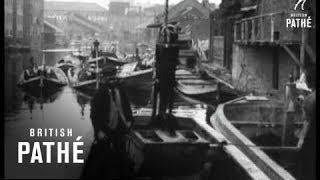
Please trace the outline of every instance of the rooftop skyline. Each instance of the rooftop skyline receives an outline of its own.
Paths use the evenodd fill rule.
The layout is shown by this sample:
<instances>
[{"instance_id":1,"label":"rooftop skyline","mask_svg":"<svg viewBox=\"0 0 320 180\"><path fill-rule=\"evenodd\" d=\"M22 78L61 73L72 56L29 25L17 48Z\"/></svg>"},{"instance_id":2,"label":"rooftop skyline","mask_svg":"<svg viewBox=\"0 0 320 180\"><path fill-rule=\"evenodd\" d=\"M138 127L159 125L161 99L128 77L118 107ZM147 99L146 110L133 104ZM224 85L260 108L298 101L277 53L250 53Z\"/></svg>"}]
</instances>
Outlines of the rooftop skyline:
<instances>
[{"instance_id":1,"label":"rooftop skyline","mask_svg":"<svg viewBox=\"0 0 320 180\"><path fill-rule=\"evenodd\" d=\"M106 8L108 8L108 6L109 2L114 1L130 2L131 3L135 5L139 5L143 7L148 7L157 4L164 4L165 2L165 0L46 0L44 1L49 1L66 2L94 2ZM172 5L179 3L179 2L183 0L169 0L169 4ZM218 6L221 2L221 0L209 0L210 3L214 3ZM197 0L200 2L203 0Z\"/></svg>"}]
</instances>

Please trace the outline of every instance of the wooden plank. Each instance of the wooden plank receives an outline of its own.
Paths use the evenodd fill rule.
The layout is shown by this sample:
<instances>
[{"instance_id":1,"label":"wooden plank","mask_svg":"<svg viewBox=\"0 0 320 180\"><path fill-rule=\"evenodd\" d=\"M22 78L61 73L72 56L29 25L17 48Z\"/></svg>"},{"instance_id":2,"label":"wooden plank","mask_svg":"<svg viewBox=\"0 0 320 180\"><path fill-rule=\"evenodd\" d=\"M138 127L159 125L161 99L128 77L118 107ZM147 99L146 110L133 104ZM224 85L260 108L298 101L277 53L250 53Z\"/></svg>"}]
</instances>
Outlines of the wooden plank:
<instances>
[{"instance_id":1,"label":"wooden plank","mask_svg":"<svg viewBox=\"0 0 320 180\"><path fill-rule=\"evenodd\" d=\"M234 39L236 42L237 38L237 23L235 23L234 26Z\"/></svg>"},{"instance_id":2,"label":"wooden plank","mask_svg":"<svg viewBox=\"0 0 320 180\"><path fill-rule=\"evenodd\" d=\"M262 41L266 40L264 38L264 27L263 18L265 17L261 17L260 20L260 37L261 35L260 40Z\"/></svg>"},{"instance_id":3,"label":"wooden plank","mask_svg":"<svg viewBox=\"0 0 320 180\"><path fill-rule=\"evenodd\" d=\"M211 77L215 79L219 82L227 86L232 89L235 89L235 87L228 82L216 76L212 73L208 71L207 70L207 74Z\"/></svg>"},{"instance_id":4,"label":"wooden plank","mask_svg":"<svg viewBox=\"0 0 320 180\"><path fill-rule=\"evenodd\" d=\"M305 43L306 52L307 52L314 64L315 62L316 64L316 55L309 44L307 43Z\"/></svg>"},{"instance_id":5,"label":"wooden plank","mask_svg":"<svg viewBox=\"0 0 320 180\"><path fill-rule=\"evenodd\" d=\"M269 151L274 151L278 152L280 151L291 152L289 151L293 152L297 152L301 149L297 147L287 146L252 146L252 148L256 148L261 150L271 152ZM215 144L211 144L208 146L213 147L217 147L222 145ZM238 146L239 145L233 144L232 145ZM230 145L231 145L231 144L227 144Z\"/></svg>"},{"instance_id":6,"label":"wooden plank","mask_svg":"<svg viewBox=\"0 0 320 180\"><path fill-rule=\"evenodd\" d=\"M249 42L248 41L248 32L249 34L248 29L248 21L245 21L245 28L244 26L245 30L244 28L245 38L245 43Z\"/></svg>"},{"instance_id":7,"label":"wooden plank","mask_svg":"<svg viewBox=\"0 0 320 180\"><path fill-rule=\"evenodd\" d=\"M190 41L192 39L191 34L191 32L189 32L182 34L178 34L178 40L181 41Z\"/></svg>"},{"instance_id":8,"label":"wooden plank","mask_svg":"<svg viewBox=\"0 0 320 180\"><path fill-rule=\"evenodd\" d=\"M306 36L306 31L303 27L301 30L302 31L301 34L301 39L300 54L300 61L302 65L305 65L305 47L307 35ZM300 70L300 74L301 74L303 69L301 67Z\"/></svg>"},{"instance_id":9,"label":"wooden plank","mask_svg":"<svg viewBox=\"0 0 320 180\"><path fill-rule=\"evenodd\" d=\"M278 49L279 49L278 47L274 47L272 48L273 50L273 68L272 70L273 78L272 78L273 80L272 85L273 83L273 88L278 90L279 88L279 53Z\"/></svg>"},{"instance_id":10,"label":"wooden plank","mask_svg":"<svg viewBox=\"0 0 320 180\"><path fill-rule=\"evenodd\" d=\"M218 106L216 112L211 118L211 122L214 127L226 137L227 137L230 142L237 145L242 151L247 156L271 179L276 180L294 180L295 178L288 172L284 168L280 166L275 162L260 149L246 137L236 128L230 123L224 114L224 104Z\"/></svg>"},{"instance_id":11,"label":"wooden plank","mask_svg":"<svg viewBox=\"0 0 320 180\"><path fill-rule=\"evenodd\" d=\"M238 126L238 125L242 126L251 125L255 125L270 126L281 126L284 124L281 122L269 122L253 121L230 121L231 124ZM303 122L295 122L294 125L299 126L303 126Z\"/></svg>"},{"instance_id":12,"label":"wooden plank","mask_svg":"<svg viewBox=\"0 0 320 180\"><path fill-rule=\"evenodd\" d=\"M251 36L251 41L255 41L255 20L254 19L250 22L252 23Z\"/></svg>"},{"instance_id":13,"label":"wooden plank","mask_svg":"<svg viewBox=\"0 0 320 180\"><path fill-rule=\"evenodd\" d=\"M270 34L271 32L270 37L270 41L273 42L274 42L274 22L272 14L270 17L271 29L271 30Z\"/></svg>"},{"instance_id":14,"label":"wooden plank","mask_svg":"<svg viewBox=\"0 0 320 180\"><path fill-rule=\"evenodd\" d=\"M248 158L239 148L233 145L226 145L224 146L223 147L224 151L246 172L253 180L271 180L256 164L252 159ZM228 142L227 138L226 138L221 134L210 126L205 122L205 115L203 114L199 114L199 115L193 118L193 119L199 126L201 128L206 132L219 143Z\"/></svg>"},{"instance_id":15,"label":"wooden plank","mask_svg":"<svg viewBox=\"0 0 320 180\"><path fill-rule=\"evenodd\" d=\"M282 43L280 43L280 44L292 58L297 65L302 66L303 66L299 60L294 53L290 50L288 46Z\"/></svg>"},{"instance_id":16,"label":"wooden plank","mask_svg":"<svg viewBox=\"0 0 320 180\"><path fill-rule=\"evenodd\" d=\"M241 40L243 41L245 37L244 38L245 34L245 30L244 23L243 21L241 24Z\"/></svg>"},{"instance_id":17,"label":"wooden plank","mask_svg":"<svg viewBox=\"0 0 320 180\"><path fill-rule=\"evenodd\" d=\"M269 13L255 16L247 18L244 18L238 21L236 21L236 23L240 23L244 21L255 19L262 18L270 16L280 15L285 13L286 12L282 11L281 12Z\"/></svg>"}]
</instances>

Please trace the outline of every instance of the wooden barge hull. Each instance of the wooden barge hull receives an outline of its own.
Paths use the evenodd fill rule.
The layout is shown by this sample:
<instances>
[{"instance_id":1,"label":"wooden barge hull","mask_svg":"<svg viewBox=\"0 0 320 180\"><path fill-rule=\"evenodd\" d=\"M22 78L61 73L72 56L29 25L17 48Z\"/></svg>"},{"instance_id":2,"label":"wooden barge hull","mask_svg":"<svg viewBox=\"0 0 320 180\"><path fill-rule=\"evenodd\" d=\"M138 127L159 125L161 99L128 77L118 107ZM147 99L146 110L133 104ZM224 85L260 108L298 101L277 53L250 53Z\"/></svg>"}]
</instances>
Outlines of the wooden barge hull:
<instances>
[{"instance_id":1,"label":"wooden barge hull","mask_svg":"<svg viewBox=\"0 0 320 180\"><path fill-rule=\"evenodd\" d=\"M18 86L24 89L35 90L35 89L46 88L52 89L56 88L60 88L66 85L67 85L67 83L59 81L55 79L47 78L43 78L39 76L38 77L32 78L28 80L24 80L24 81L18 83ZM42 88L40 85L42 80L43 84L42 82Z\"/></svg>"},{"instance_id":2,"label":"wooden barge hull","mask_svg":"<svg viewBox=\"0 0 320 180\"><path fill-rule=\"evenodd\" d=\"M87 92L93 94L97 91L97 80L95 79L91 80L89 80L73 84L72 87L77 90ZM99 86L100 88L102 84L102 83L100 81Z\"/></svg>"},{"instance_id":3,"label":"wooden barge hull","mask_svg":"<svg viewBox=\"0 0 320 180\"><path fill-rule=\"evenodd\" d=\"M199 114L200 116L179 111L174 113L178 123L178 128L174 129L178 135L175 137L168 137L164 131L149 126L150 120L150 116L143 114L150 112L139 112L139 109L134 116L136 121L135 124L127 138L126 143L128 157L135 163L135 174L139 177L151 176L173 177L182 176L184 177L188 175L195 177L194 175L198 174L197 178L200 178L205 163L210 162L219 166L218 162L226 156L228 160L232 160L235 166L239 168L237 172L239 179L256 179L262 180L269 179L261 170L238 149L232 145L221 146L220 144L227 140L226 139L206 123L204 117ZM229 176L222 171L221 171L222 177ZM219 167L222 169L227 167Z\"/></svg>"},{"instance_id":4,"label":"wooden barge hull","mask_svg":"<svg viewBox=\"0 0 320 180\"><path fill-rule=\"evenodd\" d=\"M204 79L199 75L192 74L192 73L186 70L181 69L176 71L176 90L180 93L191 98L204 103L206 104L215 105L219 103L221 103L229 101L238 97L239 97L239 93L235 90L224 84L218 85L219 82L214 79L210 78L208 79Z\"/></svg>"},{"instance_id":5,"label":"wooden barge hull","mask_svg":"<svg viewBox=\"0 0 320 180\"><path fill-rule=\"evenodd\" d=\"M261 108L273 108L272 105L266 106L260 106L267 102L262 101L259 103L254 103L252 107L259 111L253 113L252 117L247 116L245 115L250 113L241 110L241 106L247 108L251 106L246 103L245 98L241 98L219 105L216 111L212 116L210 120L213 127L227 138L229 143L234 144L249 158L271 179L278 180L291 180L295 179L289 172L277 163L272 159L262 150L263 146L262 147L255 144L237 128L231 123L235 120L241 122L241 120L246 122L253 121L260 123L266 119L271 124L279 121L274 119L274 118L280 116L280 109L274 109L273 113L269 112L270 113L261 114ZM228 119L227 117L230 112L226 112L226 107L236 102L239 102L239 109L234 109L234 115L233 113L234 120ZM296 147L289 147L288 150L292 151ZM260 122L257 120L258 116L262 118ZM273 115L273 120L267 117ZM277 149L276 147L270 149ZM242 112L246 112L245 114Z\"/></svg>"},{"instance_id":6,"label":"wooden barge hull","mask_svg":"<svg viewBox=\"0 0 320 180\"><path fill-rule=\"evenodd\" d=\"M153 83L154 82L153 77L153 73L152 69L147 69L149 70L143 70L142 72L132 73L131 75L125 76L119 76L121 84L123 84L124 87L132 89L137 89L147 91L152 89Z\"/></svg>"}]
</instances>

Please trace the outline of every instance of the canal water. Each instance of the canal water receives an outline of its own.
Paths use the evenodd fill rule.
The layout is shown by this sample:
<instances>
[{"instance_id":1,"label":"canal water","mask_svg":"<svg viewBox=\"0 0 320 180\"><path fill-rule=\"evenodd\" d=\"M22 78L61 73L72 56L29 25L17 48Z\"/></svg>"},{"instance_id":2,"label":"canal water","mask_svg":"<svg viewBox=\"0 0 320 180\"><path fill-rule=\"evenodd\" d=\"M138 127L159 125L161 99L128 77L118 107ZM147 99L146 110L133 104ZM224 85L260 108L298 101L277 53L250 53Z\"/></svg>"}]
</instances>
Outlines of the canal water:
<instances>
[{"instance_id":1,"label":"canal water","mask_svg":"<svg viewBox=\"0 0 320 180\"><path fill-rule=\"evenodd\" d=\"M5 118L5 178L78 178L80 177L85 164L76 164L72 163L72 143L75 142L77 137L81 137L80 141L84 143L83 150L83 155L78 157L86 160L88 156L94 139L94 134L90 116L90 100L92 96L77 91L68 86L64 87L59 91L47 97L38 97L31 92L24 92L16 86L18 80L16 72L10 80L10 90L6 90L6 104L10 104L10 108L6 111ZM51 155L52 163L46 163L42 164L36 163L30 163L31 155L25 155L23 164L18 163L18 142L29 142L31 147L33 147L33 142L70 142L69 151L70 163L56 163L57 158L56 143L52 150ZM59 128L73 128L72 137L30 137L29 132L31 128ZM151 91L144 92L138 91L130 89L126 89L134 113L140 108L150 106ZM214 111L211 107L195 102L188 102L177 96L175 102L175 108L194 110L198 111L203 110L206 114L207 121ZM43 160L46 160L45 148L43 145L41 150ZM30 154L31 154L33 148L30 148ZM227 172L227 174L232 174L232 172Z\"/></svg>"},{"instance_id":2,"label":"canal water","mask_svg":"<svg viewBox=\"0 0 320 180\"><path fill-rule=\"evenodd\" d=\"M56 145L52 148L51 157L53 163L47 164L30 163L30 155L26 155L22 164L18 164L18 142L30 142L30 147L33 147L33 142L70 142L70 160L72 163L72 144L78 136L82 137L81 141L84 142L83 155L78 157L84 159L87 157L94 139L93 136L94 135L90 117L90 102L91 96L77 91L68 86L66 86L59 91L47 97L37 97L31 92L25 92L18 88L14 88L15 93L13 110L6 113L5 118L5 177L11 178L79 178L81 174L84 164L62 163L56 163L57 158ZM31 128L54 128L66 128L72 128L72 137L30 137L29 132ZM134 114L138 108L149 106L151 96L150 92L136 92L127 88L127 93L129 97ZM183 108L198 109L204 109L207 107L200 104L184 103L180 100L176 104ZM45 162L46 159L45 146L42 146L42 157ZM32 148L30 148L31 155Z\"/></svg>"}]
</instances>

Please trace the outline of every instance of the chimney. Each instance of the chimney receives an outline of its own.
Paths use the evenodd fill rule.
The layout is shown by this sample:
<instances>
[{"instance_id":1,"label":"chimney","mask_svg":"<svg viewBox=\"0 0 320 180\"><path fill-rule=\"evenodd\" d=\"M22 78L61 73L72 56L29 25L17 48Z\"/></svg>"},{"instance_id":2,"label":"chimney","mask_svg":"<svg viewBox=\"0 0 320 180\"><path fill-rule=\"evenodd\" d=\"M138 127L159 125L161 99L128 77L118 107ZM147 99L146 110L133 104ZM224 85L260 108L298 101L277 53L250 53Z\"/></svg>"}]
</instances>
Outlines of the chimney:
<instances>
[{"instance_id":1,"label":"chimney","mask_svg":"<svg viewBox=\"0 0 320 180\"><path fill-rule=\"evenodd\" d=\"M202 0L202 4L204 8L205 7L210 8L209 0Z\"/></svg>"}]
</instances>

